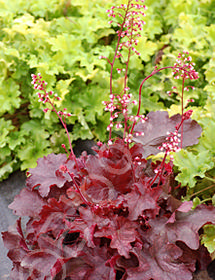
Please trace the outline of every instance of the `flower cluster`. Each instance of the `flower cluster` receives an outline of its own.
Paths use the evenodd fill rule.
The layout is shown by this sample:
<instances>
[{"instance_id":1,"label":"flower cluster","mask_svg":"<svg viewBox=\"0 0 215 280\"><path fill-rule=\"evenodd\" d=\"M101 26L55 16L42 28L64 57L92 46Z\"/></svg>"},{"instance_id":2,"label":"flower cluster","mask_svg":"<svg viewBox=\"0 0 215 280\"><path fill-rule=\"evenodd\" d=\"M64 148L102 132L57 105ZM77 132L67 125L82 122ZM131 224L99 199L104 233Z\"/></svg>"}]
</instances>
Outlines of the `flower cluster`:
<instances>
[{"instance_id":1,"label":"flower cluster","mask_svg":"<svg viewBox=\"0 0 215 280\"><path fill-rule=\"evenodd\" d=\"M179 79L180 77L184 77L184 79L188 79L195 80L199 78L198 74L199 73L194 70L195 63L191 62L192 60L191 55L190 57L189 52L183 51L183 54L179 53L178 58L176 61L176 63L174 65L173 75L175 79Z\"/></svg>"},{"instance_id":2,"label":"flower cluster","mask_svg":"<svg viewBox=\"0 0 215 280\"><path fill-rule=\"evenodd\" d=\"M168 155L171 152L177 152L181 150L180 146L179 148L179 143L181 142L180 138L181 136L178 132L178 130L175 130L175 132L169 132L167 133L168 137L166 137L166 142L162 143L162 146L160 146L157 148L161 151L165 151Z\"/></svg>"},{"instance_id":3,"label":"flower cluster","mask_svg":"<svg viewBox=\"0 0 215 280\"><path fill-rule=\"evenodd\" d=\"M128 106L132 104L137 105L137 101L136 100L132 100L132 94L128 93L129 89L130 88L126 87L123 94L117 95L111 94L110 97L110 101L104 101L102 102L105 107L104 111L109 111L110 113L110 123L107 127L107 131L110 131L115 124L115 129L119 129L123 128L123 122L128 121L134 122L135 121L142 120L144 123L145 116L143 115L136 116L130 115L129 117L128 112ZM132 135L128 133L129 134L124 137L124 141L130 143L131 141ZM123 116L123 121L116 121L117 118L118 120L119 115ZM111 141L108 143L111 144Z\"/></svg>"},{"instance_id":4,"label":"flower cluster","mask_svg":"<svg viewBox=\"0 0 215 280\"><path fill-rule=\"evenodd\" d=\"M182 120L186 120L190 119L191 116L193 112L193 110L189 110L185 112L182 116Z\"/></svg>"},{"instance_id":5,"label":"flower cluster","mask_svg":"<svg viewBox=\"0 0 215 280\"><path fill-rule=\"evenodd\" d=\"M172 90L171 91L167 91L167 93L170 97L173 93L179 94L177 91L177 87L176 86L172 86ZM186 86L185 88L184 86L184 91L189 91L190 89L195 90L195 87L193 86ZM190 99L189 102L194 102L194 100L192 99Z\"/></svg>"},{"instance_id":6,"label":"flower cluster","mask_svg":"<svg viewBox=\"0 0 215 280\"><path fill-rule=\"evenodd\" d=\"M38 75L33 74L31 75L32 79L32 82L30 82L34 85L34 89L40 90L37 93L39 99L38 100L38 101L43 103L44 104L48 103L51 104L52 108L54 107L53 101L56 99L57 100L61 100L61 99L56 93L55 95L53 91L47 91L47 82L44 81L41 74L39 72ZM62 116L67 117L67 116L71 116L71 114L66 112L67 108L64 108L63 111L58 111L57 113ZM43 109L43 110L46 114L50 109L48 108Z\"/></svg>"},{"instance_id":7,"label":"flower cluster","mask_svg":"<svg viewBox=\"0 0 215 280\"><path fill-rule=\"evenodd\" d=\"M50 96L51 98L52 96L58 100L60 100L60 97L57 96L57 94L54 94L53 91L47 91L47 82L45 82L42 78L42 76L39 72L38 75L33 74L31 75L32 79L32 82L30 82L34 85L34 89L40 90L37 93L37 94L39 98L38 102L43 102L44 104L48 102L49 104L50 100ZM43 93L40 92L42 91Z\"/></svg>"},{"instance_id":8,"label":"flower cluster","mask_svg":"<svg viewBox=\"0 0 215 280\"><path fill-rule=\"evenodd\" d=\"M128 106L131 104L137 105L137 101L136 100L132 100L132 94L126 93L129 89L128 87L124 89L124 94L120 95L116 95L112 94L110 96L110 101L104 101L102 102L105 107L104 111L108 111L111 113L110 120L110 124L107 129L109 132L111 126L112 128L113 126L113 121L118 118L119 114L123 114L123 116L127 116L128 110ZM121 123L117 123L116 126L117 129L122 128L122 127Z\"/></svg>"},{"instance_id":9,"label":"flower cluster","mask_svg":"<svg viewBox=\"0 0 215 280\"><path fill-rule=\"evenodd\" d=\"M120 38L121 39L125 38L125 40L120 43L118 48L117 55L118 58L122 56L121 52L119 51L124 47L125 47L132 50L132 51L138 55L140 55L140 54L136 49L134 46L138 44L138 37L142 36L139 34L142 30L145 23L145 21L141 18L145 16L145 14L142 10L142 8L146 10L146 6L142 4L145 0L138 0L134 1L130 0L129 2L128 0L128 4L129 5L123 4L119 6L112 6L111 9L107 10L108 16L112 18L109 22L111 25L114 21L115 22L116 17L120 22L121 19L122 23L117 22L118 27L121 29L117 31L117 33ZM136 3L131 3L134 2ZM141 4L139 3L142 2Z\"/></svg>"}]
</instances>

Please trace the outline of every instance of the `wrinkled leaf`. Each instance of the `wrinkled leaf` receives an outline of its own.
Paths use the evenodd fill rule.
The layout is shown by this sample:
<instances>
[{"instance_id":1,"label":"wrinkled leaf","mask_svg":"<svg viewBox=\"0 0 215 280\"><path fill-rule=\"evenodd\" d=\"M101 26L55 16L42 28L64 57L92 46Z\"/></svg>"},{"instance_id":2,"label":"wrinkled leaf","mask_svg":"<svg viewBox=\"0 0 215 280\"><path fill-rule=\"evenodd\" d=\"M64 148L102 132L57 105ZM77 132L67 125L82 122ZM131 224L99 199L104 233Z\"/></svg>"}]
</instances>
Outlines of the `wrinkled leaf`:
<instances>
[{"instance_id":1,"label":"wrinkled leaf","mask_svg":"<svg viewBox=\"0 0 215 280\"><path fill-rule=\"evenodd\" d=\"M176 125L180 124L181 120L181 116L178 114L173 116L169 118L167 111L157 111L155 112L150 112L147 116L147 120L143 123L140 122L134 126L134 132L133 141L137 143L141 143L144 150L142 156L145 158L152 154L155 155L159 152L158 147L163 145L161 144L165 142L169 132L175 132ZM200 137L202 130L200 125L194 120L188 119L183 122L183 136L182 134L181 139L183 138L182 144L182 148L193 145L198 143L198 138ZM142 132L145 134L142 136L134 136L138 132ZM179 133L181 134L181 129L179 129Z\"/></svg>"},{"instance_id":2,"label":"wrinkled leaf","mask_svg":"<svg viewBox=\"0 0 215 280\"><path fill-rule=\"evenodd\" d=\"M26 216L33 217L37 217L41 210L44 205L46 205L46 202L39 196L37 191L32 191L26 188L25 188L21 190L20 194L17 195L14 199L14 200L9 206L10 209L13 209L14 213L15 214L19 216Z\"/></svg>"},{"instance_id":3,"label":"wrinkled leaf","mask_svg":"<svg viewBox=\"0 0 215 280\"><path fill-rule=\"evenodd\" d=\"M27 179L27 186L32 189L33 189L38 186L40 186L38 190L41 196L45 197L49 194L50 190L51 187L56 185L58 188L62 188L67 181L71 181L71 177L66 173L61 172L59 169L61 165L66 165L70 164L72 165L67 167L70 168L71 173L73 171L72 169L74 165L74 163L70 161L67 162L67 157L65 154L61 154L55 155L56 154L51 154L46 157L46 156L37 160L37 167L33 169L29 169L29 173L30 175Z\"/></svg>"}]
</instances>

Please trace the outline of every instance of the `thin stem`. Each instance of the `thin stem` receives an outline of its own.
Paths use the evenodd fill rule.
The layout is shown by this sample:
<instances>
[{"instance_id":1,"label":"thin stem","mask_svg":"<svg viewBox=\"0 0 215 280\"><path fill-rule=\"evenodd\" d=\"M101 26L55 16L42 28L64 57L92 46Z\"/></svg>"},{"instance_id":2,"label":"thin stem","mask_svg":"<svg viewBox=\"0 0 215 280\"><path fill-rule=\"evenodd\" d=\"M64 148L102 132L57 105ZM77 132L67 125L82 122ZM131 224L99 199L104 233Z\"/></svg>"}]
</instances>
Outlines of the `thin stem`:
<instances>
[{"instance_id":1,"label":"thin stem","mask_svg":"<svg viewBox=\"0 0 215 280\"><path fill-rule=\"evenodd\" d=\"M121 26L120 30L118 34L118 38L116 47L114 55L112 62L110 62L111 67L110 74L110 95L114 94L113 93L113 72L115 60L116 60L118 51L121 38L121 36L124 26L128 11L130 7L129 8L131 1L131 0L128 1L127 9L126 9L124 18L122 23ZM109 134L109 140L111 140L112 128L113 127L110 127ZM111 111L111 118L113 114Z\"/></svg>"},{"instance_id":2,"label":"thin stem","mask_svg":"<svg viewBox=\"0 0 215 280\"><path fill-rule=\"evenodd\" d=\"M183 119L184 107L184 89L185 79L185 75L184 73L182 83L182 87L181 102L181 109L182 117ZM183 122L182 120L181 127L181 148L182 150L183 140Z\"/></svg>"},{"instance_id":3,"label":"thin stem","mask_svg":"<svg viewBox=\"0 0 215 280\"><path fill-rule=\"evenodd\" d=\"M67 134L67 135L69 142L70 149L72 157L74 160L78 171L80 171L79 168L76 157L73 150L71 142L71 139L66 125L59 113L57 111L54 105L51 101L49 101L49 105L50 103L52 107L54 112L56 113L61 122L61 123L63 126Z\"/></svg>"},{"instance_id":4,"label":"thin stem","mask_svg":"<svg viewBox=\"0 0 215 280\"><path fill-rule=\"evenodd\" d=\"M161 164L160 172L160 176L159 181L157 185L158 187L160 185L161 179L162 174L165 166L165 160L167 156L167 152L166 151L164 158L164 159Z\"/></svg>"},{"instance_id":5,"label":"thin stem","mask_svg":"<svg viewBox=\"0 0 215 280\"><path fill-rule=\"evenodd\" d=\"M197 192L192 194L190 197L191 198L199 194L200 193L205 191L215 186L215 184L212 184L212 185Z\"/></svg>"},{"instance_id":6,"label":"thin stem","mask_svg":"<svg viewBox=\"0 0 215 280\"><path fill-rule=\"evenodd\" d=\"M164 165L167 155L167 153L165 153L164 157L160 165L160 169L154 178L153 180L152 178L151 184L150 182L149 187L151 187L154 183L158 177L159 176L161 176L163 171ZM159 182L160 184L160 181Z\"/></svg>"},{"instance_id":7,"label":"thin stem","mask_svg":"<svg viewBox=\"0 0 215 280\"><path fill-rule=\"evenodd\" d=\"M77 191L81 197L81 198L85 204L86 204L90 207L91 207L91 203L85 198L80 189L76 181L75 182L74 174L72 174L68 171L67 171L70 176L71 177L73 182L75 186Z\"/></svg>"},{"instance_id":8,"label":"thin stem","mask_svg":"<svg viewBox=\"0 0 215 280\"><path fill-rule=\"evenodd\" d=\"M140 86L139 89L139 101L138 110L136 116L139 116L140 111L141 107L141 94L143 85L145 82L147 80L154 75L159 72L165 69L172 69L175 67L171 66L166 66L168 67L159 68L161 69L156 69L148 76L142 81ZM136 125L136 119L133 123L131 130L130 134L131 133L132 134L134 129L135 123Z\"/></svg>"},{"instance_id":9,"label":"thin stem","mask_svg":"<svg viewBox=\"0 0 215 280\"><path fill-rule=\"evenodd\" d=\"M215 179L211 178L212 177L205 176L205 180L206 179L213 182L214 183L215 183Z\"/></svg>"},{"instance_id":10,"label":"thin stem","mask_svg":"<svg viewBox=\"0 0 215 280\"><path fill-rule=\"evenodd\" d=\"M201 204L202 204L208 201L212 200L212 198L208 198L203 200L202 199Z\"/></svg>"},{"instance_id":11,"label":"thin stem","mask_svg":"<svg viewBox=\"0 0 215 280\"><path fill-rule=\"evenodd\" d=\"M128 58L126 64L125 78L124 81L124 87L125 89L127 85L128 75L128 68L130 60L131 52L131 46L129 47ZM131 30L132 30L130 37L130 44L132 44L131 41L132 43L133 35L133 20L132 22L132 26Z\"/></svg>"}]
</instances>

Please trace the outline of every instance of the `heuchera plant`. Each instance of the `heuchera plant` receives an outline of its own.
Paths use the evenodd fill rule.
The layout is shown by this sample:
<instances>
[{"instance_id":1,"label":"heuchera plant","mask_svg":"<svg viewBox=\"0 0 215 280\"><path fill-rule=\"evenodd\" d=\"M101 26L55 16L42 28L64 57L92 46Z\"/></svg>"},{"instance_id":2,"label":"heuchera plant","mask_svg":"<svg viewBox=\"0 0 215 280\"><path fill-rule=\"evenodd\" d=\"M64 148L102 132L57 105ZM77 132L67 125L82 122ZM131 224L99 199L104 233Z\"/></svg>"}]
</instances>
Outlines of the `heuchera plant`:
<instances>
[{"instance_id":1,"label":"heuchera plant","mask_svg":"<svg viewBox=\"0 0 215 280\"><path fill-rule=\"evenodd\" d=\"M95 154L89 155L85 152L77 159L74 153L65 120L70 114L65 110L57 111L54 104L55 99L60 99L53 92L47 90L47 85L40 74L32 76L34 88L38 90L39 100L48 106L43 111L52 110L57 114L67 133L70 144L70 152L63 143L66 154L51 154L38 160L37 167L29 170L25 187L9 206L19 218L14 226L10 227L8 231L3 233L4 244L9 249L8 256L13 262L11 279L29 280L33 279L46 280L50 279L75 280L81 279L96 280L100 279L107 280L137 280L141 279L148 280L191 280L197 264L199 268L205 268L210 259L206 251L199 243L199 231L204 224L215 223L215 207L204 205L197 206L193 211L191 201L182 202L173 171L174 153L185 147L196 144L201 134L201 128L196 121L191 120L192 110L185 111L183 92L188 86L186 81L198 79L198 75L188 53L184 52L179 55L175 65L159 69L157 66L151 74L142 81L139 91L139 102L133 100L128 85L128 73L129 61L132 55L139 55L135 48L144 24L143 20L145 7L140 0L129 0L127 5L114 6L106 12L111 19L110 24L118 25L116 49L112 60L105 57L110 65L110 101L104 101L105 110L110 112L110 123L107 128L109 132L109 140L107 144L100 143L94 148ZM141 101L141 92L144 82L152 76L166 68L172 69L174 77L182 80L182 90L181 95L182 113L169 117L166 111L151 112L146 116L140 115ZM115 70L120 73L124 73L124 86L122 92L116 93L113 86L113 74ZM115 69L115 62L118 59L125 64L125 69ZM114 139L112 135L113 129L120 130L123 137ZM138 105L136 116L131 114L130 106ZM23 216L30 217L25 228L21 221ZM154 161L148 157L159 153L163 156Z\"/></svg>"}]
</instances>

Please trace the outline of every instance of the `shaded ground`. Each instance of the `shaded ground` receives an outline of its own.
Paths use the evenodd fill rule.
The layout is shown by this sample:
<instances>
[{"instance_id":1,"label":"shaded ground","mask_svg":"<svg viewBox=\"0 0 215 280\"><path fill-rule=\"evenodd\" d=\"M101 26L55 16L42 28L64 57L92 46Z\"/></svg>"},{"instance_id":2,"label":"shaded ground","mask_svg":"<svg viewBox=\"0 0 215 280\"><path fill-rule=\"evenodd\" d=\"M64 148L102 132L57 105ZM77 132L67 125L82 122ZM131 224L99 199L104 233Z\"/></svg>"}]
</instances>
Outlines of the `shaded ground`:
<instances>
[{"instance_id":1,"label":"shaded ground","mask_svg":"<svg viewBox=\"0 0 215 280\"><path fill-rule=\"evenodd\" d=\"M12 202L14 198L20 191L25 185L25 173L23 172L14 172L9 178L9 179L4 181L0 183L0 232L8 230L8 226L14 224L17 218L17 216L13 215L12 210L8 208L8 205ZM7 249L3 246L3 242L0 234L0 279L3 280L9 280L9 274L12 268L12 263L7 257Z\"/></svg>"}]
</instances>

